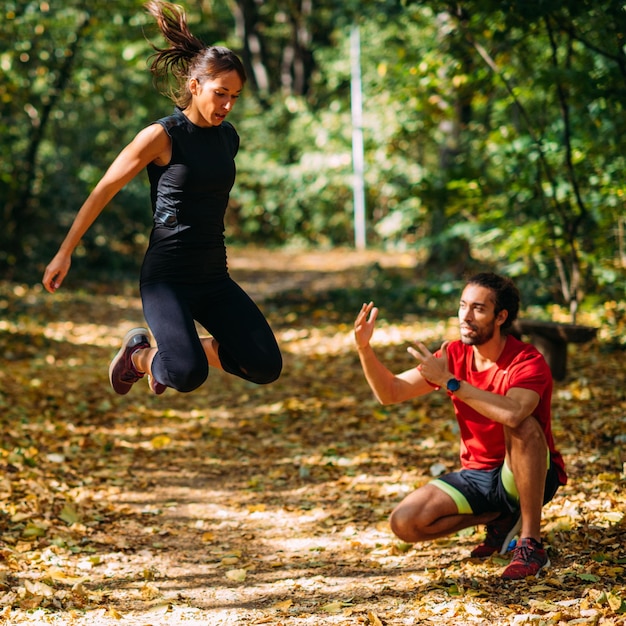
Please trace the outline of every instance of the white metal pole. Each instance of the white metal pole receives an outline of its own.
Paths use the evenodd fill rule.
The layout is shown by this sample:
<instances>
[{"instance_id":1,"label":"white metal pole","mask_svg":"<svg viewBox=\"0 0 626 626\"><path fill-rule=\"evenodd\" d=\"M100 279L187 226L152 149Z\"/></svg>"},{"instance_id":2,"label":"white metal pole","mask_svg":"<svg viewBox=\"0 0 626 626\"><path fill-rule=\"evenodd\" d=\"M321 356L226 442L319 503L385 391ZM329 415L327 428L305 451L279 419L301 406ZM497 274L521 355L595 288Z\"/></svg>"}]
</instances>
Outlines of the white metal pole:
<instances>
[{"instance_id":1,"label":"white metal pole","mask_svg":"<svg viewBox=\"0 0 626 626\"><path fill-rule=\"evenodd\" d=\"M351 64L351 98L352 132L353 180L354 218L355 245L357 250L364 250L366 246L364 173L364 150L362 116L362 91L360 57L360 33L359 28L356 24L351 28L350 42Z\"/></svg>"}]
</instances>

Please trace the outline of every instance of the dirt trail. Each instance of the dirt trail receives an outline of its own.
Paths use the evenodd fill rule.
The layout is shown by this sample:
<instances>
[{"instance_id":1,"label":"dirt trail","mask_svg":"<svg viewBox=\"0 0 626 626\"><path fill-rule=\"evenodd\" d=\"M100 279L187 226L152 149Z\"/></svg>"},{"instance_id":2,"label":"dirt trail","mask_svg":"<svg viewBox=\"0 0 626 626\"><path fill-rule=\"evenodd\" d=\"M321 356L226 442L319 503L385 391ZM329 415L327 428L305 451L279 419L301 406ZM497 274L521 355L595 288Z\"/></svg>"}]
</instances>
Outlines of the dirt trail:
<instances>
[{"instance_id":1,"label":"dirt trail","mask_svg":"<svg viewBox=\"0 0 626 626\"><path fill-rule=\"evenodd\" d=\"M554 566L543 580L505 584L497 577L507 559L469 560L468 552L481 536L480 530L414 548L398 542L388 530L387 515L406 492L430 479L438 465L457 467L457 431L450 408L441 394L422 402L387 408L377 405L363 380L352 345L351 320L326 309L309 311L290 320L272 318L284 353L285 373L274 385L257 387L214 370L201 391L152 397L143 381L123 398L109 392L105 372L119 336L143 320L137 295L66 293L53 301L38 289L4 285L1 299L11 313L0 328L0 396L4 431L0 567L0 623L23 624L166 626L171 624L304 626L315 625L518 624L541 619L548 624L623 624L624 576L624 515L626 497L618 452L611 444L624 414L624 398L584 376L590 362L603 379L624 379L618 356L599 358L594 344L572 356L573 376L555 389L556 429L572 479L545 510L544 529ZM259 300L283 290L327 290L363 280L373 263L410 270L416 260L409 255L337 253L294 254L240 251L230 256L233 273ZM394 370L407 367L406 341L441 336L447 328L413 322L381 324L377 347Z\"/></svg>"}]
</instances>

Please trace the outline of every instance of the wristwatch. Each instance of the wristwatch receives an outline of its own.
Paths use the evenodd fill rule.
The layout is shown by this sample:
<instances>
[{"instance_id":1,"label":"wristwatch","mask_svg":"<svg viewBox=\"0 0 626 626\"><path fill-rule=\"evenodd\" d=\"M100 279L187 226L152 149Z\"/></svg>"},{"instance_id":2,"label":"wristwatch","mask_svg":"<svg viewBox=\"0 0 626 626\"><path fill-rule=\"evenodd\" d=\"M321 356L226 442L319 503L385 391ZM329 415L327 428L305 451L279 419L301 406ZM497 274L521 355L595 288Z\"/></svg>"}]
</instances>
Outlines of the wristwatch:
<instances>
[{"instance_id":1,"label":"wristwatch","mask_svg":"<svg viewBox=\"0 0 626 626\"><path fill-rule=\"evenodd\" d=\"M447 390L453 393L459 390L461 383L462 382L458 379L453 377L454 378L449 379L446 385Z\"/></svg>"}]
</instances>

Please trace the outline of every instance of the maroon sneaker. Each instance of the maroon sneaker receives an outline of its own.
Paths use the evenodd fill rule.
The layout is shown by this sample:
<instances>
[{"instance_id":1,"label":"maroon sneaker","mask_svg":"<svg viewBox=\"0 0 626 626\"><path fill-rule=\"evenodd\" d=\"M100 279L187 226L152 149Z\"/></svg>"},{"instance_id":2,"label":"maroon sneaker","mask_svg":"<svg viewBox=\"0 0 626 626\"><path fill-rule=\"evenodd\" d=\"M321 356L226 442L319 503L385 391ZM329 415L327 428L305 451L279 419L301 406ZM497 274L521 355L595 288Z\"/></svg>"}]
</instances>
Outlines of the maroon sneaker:
<instances>
[{"instance_id":1,"label":"maroon sneaker","mask_svg":"<svg viewBox=\"0 0 626 626\"><path fill-rule=\"evenodd\" d=\"M513 558L509 564L502 573L501 577L506 580L517 580L524 579L530 576L538 577L541 570L549 566L550 562L547 553L543 547L542 543L538 542L534 539L530 538L521 538L514 550Z\"/></svg>"},{"instance_id":2,"label":"maroon sneaker","mask_svg":"<svg viewBox=\"0 0 626 626\"><path fill-rule=\"evenodd\" d=\"M132 361L132 357L133 353L140 349L150 348L147 328L136 328L129 331L123 339L121 348L111 362L109 369L109 379L112 387L117 394L124 395L128 393L135 382L144 377L144 373L137 370Z\"/></svg>"},{"instance_id":3,"label":"maroon sneaker","mask_svg":"<svg viewBox=\"0 0 626 626\"><path fill-rule=\"evenodd\" d=\"M519 531L521 527L521 518L520 511L518 510L512 513L504 513L486 526L487 533L484 541L473 549L470 554L472 558L485 558L490 556L495 553L503 554L506 552L511 541Z\"/></svg>"},{"instance_id":4,"label":"maroon sneaker","mask_svg":"<svg viewBox=\"0 0 626 626\"><path fill-rule=\"evenodd\" d=\"M149 375L148 380L151 391L156 395L160 395L164 393L167 388L167 386L163 384L158 382L154 377Z\"/></svg>"}]
</instances>

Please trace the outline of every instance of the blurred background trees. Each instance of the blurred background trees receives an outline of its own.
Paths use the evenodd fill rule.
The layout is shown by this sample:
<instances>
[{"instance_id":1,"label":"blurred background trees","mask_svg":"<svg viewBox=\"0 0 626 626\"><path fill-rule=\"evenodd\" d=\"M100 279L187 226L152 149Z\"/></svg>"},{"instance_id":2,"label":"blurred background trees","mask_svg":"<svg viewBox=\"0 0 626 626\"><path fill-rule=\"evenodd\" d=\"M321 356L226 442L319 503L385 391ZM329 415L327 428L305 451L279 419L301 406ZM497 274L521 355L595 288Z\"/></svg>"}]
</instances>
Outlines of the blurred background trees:
<instances>
[{"instance_id":1,"label":"blurred background trees","mask_svg":"<svg viewBox=\"0 0 626 626\"><path fill-rule=\"evenodd\" d=\"M380 248L419 250L421 275L454 280L467 270L488 266L515 276L536 303L560 302L575 316L580 302L624 300L626 267L625 235L626 73L626 12L617 0L556 0L549 2L479 0L471 3L430 0L348 0L188 0L185 4L192 30L207 43L222 43L240 52L249 71L249 85L231 117L243 140L227 227L228 242L269 246L344 246L353 244L353 215L350 98L350 30L357 24L361 32L368 246ZM149 40L161 45L160 35L139 0L118 0L114 2L7 0L0 10L0 151L0 267L5 278L37 281L86 195L124 144L142 127L171 112L172 104L154 90L146 62L151 52ZM116 197L85 238L72 271L118 277L137 270L145 247L151 219L146 177L139 177Z\"/></svg>"}]
</instances>

